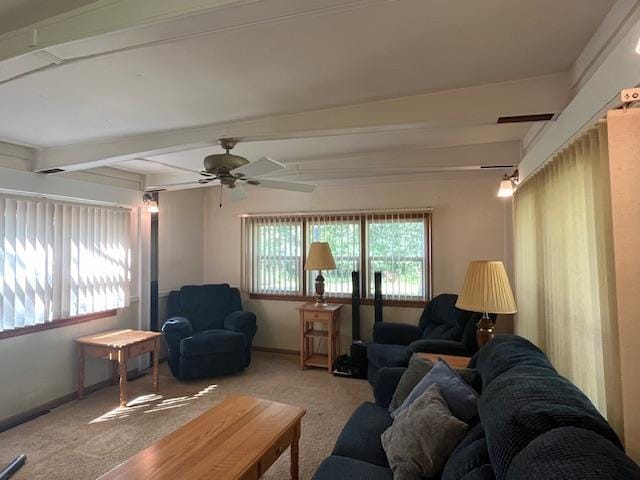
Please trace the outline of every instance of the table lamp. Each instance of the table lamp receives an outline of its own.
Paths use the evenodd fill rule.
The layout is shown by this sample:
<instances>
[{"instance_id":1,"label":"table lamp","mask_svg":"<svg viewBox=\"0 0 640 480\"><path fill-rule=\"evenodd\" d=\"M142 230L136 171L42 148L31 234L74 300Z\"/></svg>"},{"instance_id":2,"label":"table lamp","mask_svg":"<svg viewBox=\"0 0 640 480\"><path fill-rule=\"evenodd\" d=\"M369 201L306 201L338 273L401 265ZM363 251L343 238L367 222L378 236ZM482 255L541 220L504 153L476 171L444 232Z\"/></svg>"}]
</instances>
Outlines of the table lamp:
<instances>
[{"instance_id":1,"label":"table lamp","mask_svg":"<svg viewBox=\"0 0 640 480\"><path fill-rule=\"evenodd\" d=\"M482 316L477 325L476 337L479 348L483 346L492 339L494 335L493 331L494 325L488 314L512 314L517 312L516 304L506 271L502 261L473 261L469 264L462 291L456 303L456 307L467 311L482 312Z\"/></svg>"},{"instance_id":2,"label":"table lamp","mask_svg":"<svg viewBox=\"0 0 640 480\"><path fill-rule=\"evenodd\" d=\"M322 270L332 270L337 268L328 242L313 242L310 246L304 269L308 271L315 270L319 270L318 275L315 280L315 289L316 295L315 306L327 306L324 296L324 278L322 275Z\"/></svg>"}]
</instances>

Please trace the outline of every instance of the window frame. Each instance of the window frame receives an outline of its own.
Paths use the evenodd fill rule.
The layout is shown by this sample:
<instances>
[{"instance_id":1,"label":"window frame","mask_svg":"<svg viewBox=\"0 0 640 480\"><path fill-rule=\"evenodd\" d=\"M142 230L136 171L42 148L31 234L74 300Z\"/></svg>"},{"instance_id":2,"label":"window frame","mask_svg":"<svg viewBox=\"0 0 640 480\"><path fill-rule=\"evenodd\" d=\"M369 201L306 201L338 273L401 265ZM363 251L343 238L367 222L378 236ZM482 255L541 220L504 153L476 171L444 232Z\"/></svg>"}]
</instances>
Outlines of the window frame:
<instances>
[{"instance_id":1,"label":"window frame","mask_svg":"<svg viewBox=\"0 0 640 480\"><path fill-rule=\"evenodd\" d=\"M374 305L373 297L368 290L370 278L374 275L369 270L368 244L367 233L367 221L371 219L385 219L389 215L398 215L405 219L420 219L424 224L424 272L423 276L424 288L424 299L406 299L402 300L383 298L383 305L388 306L413 307L423 308L432 298L433 290L432 226L432 209L427 208L417 210L377 211L337 212L314 212L295 214L269 214L241 215L246 218L257 218L261 217L278 218L288 218L297 217L301 223L302 233L302 250L303 254L301 292L293 295L286 294L256 293L249 290L248 295L250 299L261 300L299 301L314 301L314 296L306 294L308 290L309 276L308 272L304 270L308 245L307 235L309 222L342 217L355 217L359 224L359 231L360 243L359 247L360 285L360 299L362 305ZM351 296L327 296L328 302L340 304L351 304L352 300ZM245 258L245 248L241 253L241 262L244 276L248 263L251 270L253 257ZM246 234L243 225L242 242L246 241Z\"/></svg>"}]
</instances>

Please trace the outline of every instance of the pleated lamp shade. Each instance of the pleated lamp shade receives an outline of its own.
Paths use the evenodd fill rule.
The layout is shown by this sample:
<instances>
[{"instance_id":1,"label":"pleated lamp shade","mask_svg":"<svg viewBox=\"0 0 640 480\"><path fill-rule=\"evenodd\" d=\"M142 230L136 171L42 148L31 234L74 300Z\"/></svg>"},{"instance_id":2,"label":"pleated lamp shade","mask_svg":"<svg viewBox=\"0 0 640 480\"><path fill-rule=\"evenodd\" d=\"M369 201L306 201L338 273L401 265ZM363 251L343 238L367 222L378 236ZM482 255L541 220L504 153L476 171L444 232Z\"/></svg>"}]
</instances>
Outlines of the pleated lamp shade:
<instances>
[{"instance_id":1,"label":"pleated lamp shade","mask_svg":"<svg viewBox=\"0 0 640 480\"><path fill-rule=\"evenodd\" d=\"M505 268L501 261L472 261L468 267L462 291L456 303L457 308L469 311L500 314L512 314L517 312L517 307Z\"/></svg>"},{"instance_id":2,"label":"pleated lamp shade","mask_svg":"<svg viewBox=\"0 0 640 480\"><path fill-rule=\"evenodd\" d=\"M336 269L336 265L328 242L313 242L310 246L308 256L305 265L305 270L329 270Z\"/></svg>"}]
</instances>

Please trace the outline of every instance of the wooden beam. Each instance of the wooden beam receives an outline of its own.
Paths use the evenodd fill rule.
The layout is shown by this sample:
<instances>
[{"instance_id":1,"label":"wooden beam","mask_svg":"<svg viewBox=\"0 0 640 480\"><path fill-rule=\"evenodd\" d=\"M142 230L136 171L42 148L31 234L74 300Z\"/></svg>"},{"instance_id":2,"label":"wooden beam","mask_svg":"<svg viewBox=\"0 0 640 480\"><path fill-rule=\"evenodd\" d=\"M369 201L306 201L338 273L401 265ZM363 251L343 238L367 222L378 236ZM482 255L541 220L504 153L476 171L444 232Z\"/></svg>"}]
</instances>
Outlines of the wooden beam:
<instances>
[{"instance_id":1,"label":"wooden beam","mask_svg":"<svg viewBox=\"0 0 640 480\"><path fill-rule=\"evenodd\" d=\"M568 100L567 75L555 75L392 99L285 115L278 115L254 119L127 136L43 149L38 154L34 163L34 170L39 171L57 168L68 170L84 169L137 157L145 157L213 144L221 137L238 137L245 141L252 141L337 135L415 128L437 128L472 125L492 125L501 116L557 112L562 111Z\"/></svg>"},{"instance_id":2,"label":"wooden beam","mask_svg":"<svg viewBox=\"0 0 640 480\"><path fill-rule=\"evenodd\" d=\"M45 49L53 46L146 25L163 22L216 9L230 5L247 3L247 0L99 0L90 4L8 33L0 35L0 62Z\"/></svg>"},{"instance_id":3,"label":"wooden beam","mask_svg":"<svg viewBox=\"0 0 640 480\"><path fill-rule=\"evenodd\" d=\"M622 89L640 86L640 57L635 51L640 35L640 8L633 13L632 26L618 43L582 87L556 121L542 130L527 148L519 169L521 182L540 168L566 145L605 116L608 110L620 104L619 94Z\"/></svg>"}]
</instances>

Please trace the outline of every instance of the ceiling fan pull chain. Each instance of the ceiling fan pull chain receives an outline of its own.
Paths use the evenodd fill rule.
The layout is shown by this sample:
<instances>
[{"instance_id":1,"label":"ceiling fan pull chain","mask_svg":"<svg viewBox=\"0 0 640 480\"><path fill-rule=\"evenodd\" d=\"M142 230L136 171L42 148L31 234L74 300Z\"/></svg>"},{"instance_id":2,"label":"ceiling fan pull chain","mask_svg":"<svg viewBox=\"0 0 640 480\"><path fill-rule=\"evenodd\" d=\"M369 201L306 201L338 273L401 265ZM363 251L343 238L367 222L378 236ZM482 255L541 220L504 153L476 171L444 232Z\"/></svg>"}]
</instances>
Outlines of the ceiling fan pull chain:
<instances>
[{"instance_id":1,"label":"ceiling fan pull chain","mask_svg":"<svg viewBox=\"0 0 640 480\"><path fill-rule=\"evenodd\" d=\"M222 194L223 186L224 185L220 184L220 195L219 204L219 208L222 208Z\"/></svg>"}]
</instances>

